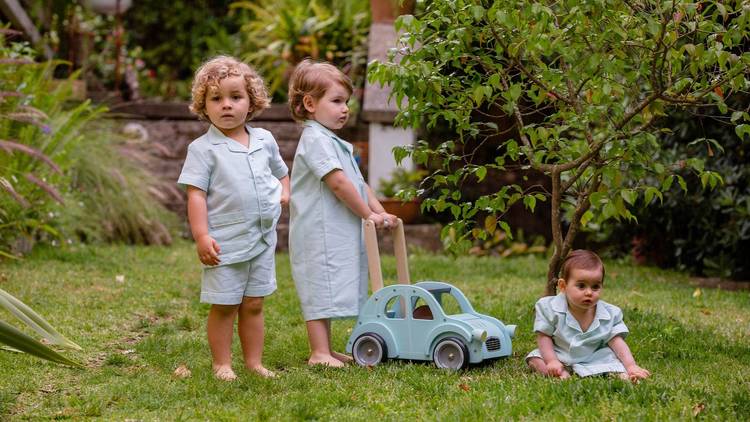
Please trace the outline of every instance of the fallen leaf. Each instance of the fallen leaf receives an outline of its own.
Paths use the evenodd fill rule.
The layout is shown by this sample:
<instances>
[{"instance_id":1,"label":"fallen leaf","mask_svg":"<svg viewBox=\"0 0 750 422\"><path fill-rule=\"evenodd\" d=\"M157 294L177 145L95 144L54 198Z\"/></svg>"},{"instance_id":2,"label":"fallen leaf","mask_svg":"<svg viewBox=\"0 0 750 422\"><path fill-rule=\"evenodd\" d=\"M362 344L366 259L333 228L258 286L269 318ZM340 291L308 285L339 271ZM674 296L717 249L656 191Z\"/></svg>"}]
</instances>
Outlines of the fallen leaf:
<instances>
[{"instance_id":1,"label":"fallen leaf","mask_svg":"<svg viewBox=\"0 0 750 422\"><path fill-rule=\"evenodd\" d=\"M121 274L115 276L115 281L118 283L124 283L125 279L125 276Z\"/></svg>"},{"instance_id":2,"label":"fallen leaf","mask_svg":"<svg viewBox=\"0 0 750 422\"><path fill-rule=\"evenodd\" d=\"M703 403L699 403L695 405L694 404L692 411L693 411L693 415L694 417L701 413L705 408L707 406Z\"/></svg>"},{"instance_id":3,"label":"fallen leaf","mask_svg":"<svg viewBox=\"0 0 750 422\"><path fill-rule=\"evenodd\" d=\"M181 365L174 370L174 375L179 378L187 378L191 376L191 372L185 365Z\"/></svg>"},{"instance_id":4,"label":"fallen leaf","mask_svg":"<svg viewBox=\"0 0 750 422\"><path fill-rule=\"evenodd\" d=\"M702 292L700 288L696 288L692 295L694 299L695 298L699 298L702 294Z\"/></svg>"},{"instance_id":5,"label":"fallen leaf","mask_svg":"<svg viewBox=\"0 0 750 422\"><path fill-rule=\"evenodd\" d=\"M465 383L461 383L460 385L459 383L459 388L463 390L464 391L469 391L470 389L470 387L466 384Z\"/></svg>"},{"instance_id":6,"label":"fallen leaf","mask_svg":"<svg viewBox=\"0 0 750 422\"><path fill-rule=\"evenodd\" d=\"M712 313L709 309L705 308L704 308L700 310L702 314L706 315L710 315Z\"/></svg>"}]
</instances>

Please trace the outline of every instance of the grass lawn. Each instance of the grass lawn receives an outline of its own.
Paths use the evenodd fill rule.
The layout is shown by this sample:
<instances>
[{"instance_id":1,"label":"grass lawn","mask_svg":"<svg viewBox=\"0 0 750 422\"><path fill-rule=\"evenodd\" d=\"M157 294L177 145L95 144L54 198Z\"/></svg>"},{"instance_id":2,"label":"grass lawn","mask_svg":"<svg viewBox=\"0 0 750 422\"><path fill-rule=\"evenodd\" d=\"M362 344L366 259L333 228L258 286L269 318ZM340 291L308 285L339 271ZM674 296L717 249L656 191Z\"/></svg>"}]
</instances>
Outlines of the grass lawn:
<instances>
[{"instance_id":1,"label":"grass lawn","mask_svg":"<svg viewBox=\"0 0 750 422\"><path fill-rule=\"evenodd\" d=\"M266 301L266 335L265 365L280 373L279 379L267 380L242 371L238 343L235 336L235 368L241 376L235 383L217 382L212 376L204 329L208 306L198 302L200 272L192 245L183 241L172 248L140 247L81 247L67 251L41 250L23 262L0 265L0 287L12 293L41 313L64 334L81 345L86 351L68 354L88 363L83 371L0 350L0 419L92 418L107 420L252 420L257 419L384 420L611 419L668 420L701 417L723 420L750 420L750 293L704 290L695 297L683 274L608 262L603 299L622 307L631 333L627 340L639 364L652 371L653 377L636 386L611 378L572 379L564 382L531 375L522 359L536 345L532 331L533 306L543 288L546 260L538 258L455 258L427 255L412 256L410 266L413 280L433 279L449 281L463 290L478 311L496 316L507 324L518 324L512 357L457 373L443 372L430 364L390 361L371 370L354 366L339 370L306 367L307 348L306 335L286 255L277 255L279 291ZM335 346L343 350L353 320L334 322ZM395 280L394 260L385 258L385 277ZM187 379L172 374L182 364L193 372ZM10 315L0 311L0 318L15 322Z\"/></svg>"}]
</instances>

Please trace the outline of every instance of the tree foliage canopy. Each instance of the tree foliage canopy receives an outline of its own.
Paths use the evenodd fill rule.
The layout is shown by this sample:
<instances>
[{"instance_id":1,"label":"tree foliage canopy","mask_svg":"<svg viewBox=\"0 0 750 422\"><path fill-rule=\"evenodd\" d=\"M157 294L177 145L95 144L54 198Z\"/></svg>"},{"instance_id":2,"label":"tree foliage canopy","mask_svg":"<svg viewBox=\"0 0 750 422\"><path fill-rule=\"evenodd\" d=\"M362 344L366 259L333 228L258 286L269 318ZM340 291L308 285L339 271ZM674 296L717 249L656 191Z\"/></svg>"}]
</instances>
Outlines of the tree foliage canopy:
<instances>
[{"instance_id":1,"label":"tree foliage canopy","mask_svg":"<svg viewBox=\"0 0 750 422\"><path fill-rule=\"evenodd\" d=\"M730 116L739 137L750 135L747 110L731 110L724 100L735 92L747 90L750 54L742 48L747 45L750 6L739 2L625 1L620 0L535 2L517 1L431 1L423 17L403 16L396 24L403 32L400 46L395 52L401 63L377 63L370 72L371 79L392 86L395 98L402 106L397 123L410 126L448 124L457 136L433 148L424 142L395 152L398 159L410 154L418 164L438 160L443 166L429 177L439 195L424 202L424 207L451 211L455 219L443 234L454 233L455 246L460 249L499 228L511 234L503 216L511 205L520 201L532 211L539 200L551 200L554 251L549 270L549 280L553 280L581 225L613 218L634 220L631 211L640 197L649 205L674 183L686 190L686 182L675 170L689 168L697 174L704 188L723 182L721 175L708 169L703 158L686 156L674 161L660 160L661 132L670 132L661 118L674 109L706 110L708 106ZM537 169L550 177L552 190L502 185L475 201L462 200L460 187L464 183L483 182L488 169L520 168ZM459 152L508 131L491 164L476 164L471 154ZM696 139L719 152L722 146L712 139ZM478 213L487 214L482 228L471 223ZM513 124L511 128L496 124L503 115Z\"/></svg>"}]
</instances>

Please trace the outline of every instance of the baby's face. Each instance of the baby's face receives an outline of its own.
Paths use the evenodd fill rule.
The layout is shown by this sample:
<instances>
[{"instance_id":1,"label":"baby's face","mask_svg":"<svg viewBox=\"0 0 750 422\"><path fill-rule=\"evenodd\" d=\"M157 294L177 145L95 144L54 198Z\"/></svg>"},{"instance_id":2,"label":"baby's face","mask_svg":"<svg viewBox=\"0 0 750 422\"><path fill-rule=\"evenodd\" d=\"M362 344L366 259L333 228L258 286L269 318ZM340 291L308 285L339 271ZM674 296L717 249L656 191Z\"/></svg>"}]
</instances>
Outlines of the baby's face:
<instances>
[{"instance_id":1,"label":"baby's face","mask_svg":"<svg viewBox=\"0 0 750 422\"><path fill-rule=\"evenodd\" d=\"M595 307L603 287L602 277L603 279L602 268L597 269L571 269L567 279L568 280L560 279L560 288L566 295L569 306L577 310L588 310Z\"/></svg>"}]
</instances>

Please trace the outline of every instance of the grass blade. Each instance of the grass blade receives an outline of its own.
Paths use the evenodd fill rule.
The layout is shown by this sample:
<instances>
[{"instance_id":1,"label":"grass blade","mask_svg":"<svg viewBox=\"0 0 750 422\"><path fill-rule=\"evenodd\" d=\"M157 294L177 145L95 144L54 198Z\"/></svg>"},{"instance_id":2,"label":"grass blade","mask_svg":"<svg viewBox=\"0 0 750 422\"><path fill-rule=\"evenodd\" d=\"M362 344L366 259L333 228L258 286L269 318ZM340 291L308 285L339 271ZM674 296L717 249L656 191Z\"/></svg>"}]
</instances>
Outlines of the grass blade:
<instances>
[{"instance_id":1,"label":"grass blade","mask_svg":"<svg viewBox=\"0 0 750 422\"><path fill-rule=\"evenodd\" d=\"M28 325L42 336L54 344L77 350L83 350L80 346L63 336L42 317L22 302L4 290L0 288L0 304Z\"/></svg>"},{"instance_id":2,"label":"grass blade","mask_svg":"<svg viewBox=\"0 0 750 422\"><path fill-rule=\"evenodd\" d=\"M83 367L82 364L66 357L53 350L40 342L1 320L0 321L0 342L13 348L43 359L58 363L76 367Z\"/></svg>"}]
</instances>

